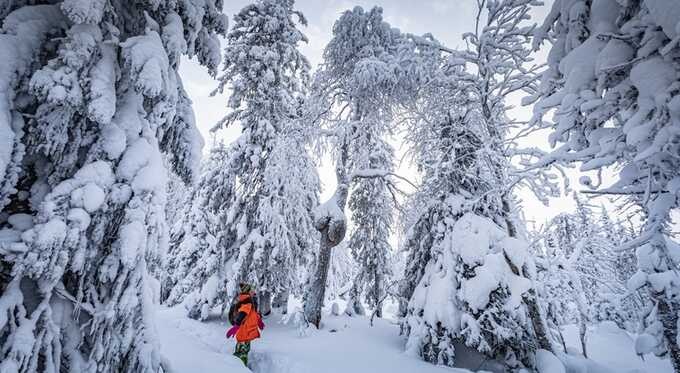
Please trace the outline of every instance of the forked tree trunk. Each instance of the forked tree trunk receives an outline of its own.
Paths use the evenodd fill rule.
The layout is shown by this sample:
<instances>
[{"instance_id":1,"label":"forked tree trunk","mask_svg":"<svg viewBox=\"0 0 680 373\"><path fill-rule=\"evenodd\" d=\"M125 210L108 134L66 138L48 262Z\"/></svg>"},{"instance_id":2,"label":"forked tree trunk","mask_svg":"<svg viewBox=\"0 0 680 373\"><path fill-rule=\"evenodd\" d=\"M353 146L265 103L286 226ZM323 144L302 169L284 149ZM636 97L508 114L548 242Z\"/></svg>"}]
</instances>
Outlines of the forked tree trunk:
<instances>
[{"instance_id":1,"label":"forked tree trunk","mask_svg":"<svg viewBox=\"0 0 680 373\"><path fill-rule=\"evenodd\" d=\"M348 161L348 144L341 147L339 162L336 166L336 176L338 184L335 194L326 204L335 204L335 206L326 206L326 213L332 210L337 212L335 216L315 216L316 227L320 234L319 246L316 270L308 287L304 307L304 313L306 321L319 328L327 281L331 260L332 249L344 239L346 231L346 222L344 211L347 199L349 181L346 168Z\"/></svg>"}]
</instances>

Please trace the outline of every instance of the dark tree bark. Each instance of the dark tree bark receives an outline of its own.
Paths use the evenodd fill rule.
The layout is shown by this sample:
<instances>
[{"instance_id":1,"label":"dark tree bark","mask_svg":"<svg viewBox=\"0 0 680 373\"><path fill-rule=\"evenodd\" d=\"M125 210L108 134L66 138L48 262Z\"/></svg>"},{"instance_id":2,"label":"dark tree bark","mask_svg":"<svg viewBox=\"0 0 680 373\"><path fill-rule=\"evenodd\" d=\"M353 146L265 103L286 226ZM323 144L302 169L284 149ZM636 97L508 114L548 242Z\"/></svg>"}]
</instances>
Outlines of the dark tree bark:
<instances>
[{"instance_id":1,"label":"dark tree bark","mask_svg":"<svg viewBox=\"0 0 680 373\"><path fill-rule=\"evenodd\" d=\"M322 237L319 247L319 252L316 270L309 288L308 297L305 303L304 309L306 320L318 328L320 327L321 315L325 293L326 284L331 257L331 249L337 245L328 238L327 229L321 231Z\"/></svg>"}]
</instances>

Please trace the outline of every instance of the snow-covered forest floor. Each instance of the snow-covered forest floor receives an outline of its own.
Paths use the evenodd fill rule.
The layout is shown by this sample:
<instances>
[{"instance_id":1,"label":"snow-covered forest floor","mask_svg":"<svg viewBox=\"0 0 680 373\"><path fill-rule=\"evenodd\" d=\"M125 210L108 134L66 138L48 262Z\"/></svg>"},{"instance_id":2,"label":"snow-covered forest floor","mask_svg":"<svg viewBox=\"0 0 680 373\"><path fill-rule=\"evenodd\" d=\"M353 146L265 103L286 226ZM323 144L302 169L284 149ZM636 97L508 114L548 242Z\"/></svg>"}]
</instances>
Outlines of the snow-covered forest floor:
<instances>
[{"instance_id":1,"label":"snow-covered forest floor","mask_svg":"<svg viewBox=\"0 0 680 373\"><path fill-rule=\"evenodd\" d=\"M389 316L375 320L371 328L369 317L326 316L324 326L321 330L309 330L302 336L292 322L283 324L281 314L272 314L266 321L266 326L262 338L253 342L250 357L250 369L256 373L379 373L383 372L402 373L462 373L470 371L433 365L404 354L403 339L399 335L399 328ZM241 373L248 372L239 360L232 355L235 341L224 337L228 322L216 317L206 323L188 319L182 306L172 308L159 307L157 320L163 355L172 368L171 373L216 373L220 372ZM633 337L609 322L589 328L587 344L591 362L580 370L567 370L576 373L663 373L672 371L669 361L646 355L644 360L636 357ZM563 332L571 355L579 355L578 327L568 324Z\"/></svg>"}]
</instances>

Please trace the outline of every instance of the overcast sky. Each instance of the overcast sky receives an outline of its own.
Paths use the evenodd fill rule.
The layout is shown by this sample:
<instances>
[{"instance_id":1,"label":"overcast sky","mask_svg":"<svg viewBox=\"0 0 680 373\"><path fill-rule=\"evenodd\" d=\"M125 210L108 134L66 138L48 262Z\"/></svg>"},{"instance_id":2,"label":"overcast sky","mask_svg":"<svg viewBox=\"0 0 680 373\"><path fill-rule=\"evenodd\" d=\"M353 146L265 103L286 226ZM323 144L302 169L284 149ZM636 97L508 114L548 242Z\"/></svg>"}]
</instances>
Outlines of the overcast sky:
<instances>
[{"instance_id":1,"label":"overcast sky","mask_svg":"<svg viewBox=\"0 0 680 373\"><path fill-rule=\"evenodd\" d=\"M295 7L304 13L309 23L307 27L303 29L310 42L300 48L314 66L320 62L323 49L330 39L333 24L343 11L360 5L366 9L376 5L382 7L385 20L402 31L417 34L431 33L444 44L452 48L463 47L462 34L474 29L474 11L477 0L308 0L298 0ZM216 87L216 83L203 68L191 61L184 61L181 70L185 87L193 101L198 125L206 141L206 151L213 141L213 135L208 130L226 114L226 96L210 97L210 92ZM560 212L574 210L571 198L560 198L553 201L550 207L545 207L528 193L519 192L519 196L522 200L527 219L539 225ZM323 196L327 196L334 191L335 179L330 167L323 165L320 173L324 188ZM226 0L224 11L231 19L234 13L251 1L245 0ZM221 131L217 136L227 142L233 141L240 132L240 128L235 127ZM541 23L553 0L548 0L544 6L535 9L533 22ZM528 117L531 113L529 108L520 108L511 113L516 117ZM398 171L406 176L414 176L408 165L402 163Z\"/></svg>"}]
</instances>

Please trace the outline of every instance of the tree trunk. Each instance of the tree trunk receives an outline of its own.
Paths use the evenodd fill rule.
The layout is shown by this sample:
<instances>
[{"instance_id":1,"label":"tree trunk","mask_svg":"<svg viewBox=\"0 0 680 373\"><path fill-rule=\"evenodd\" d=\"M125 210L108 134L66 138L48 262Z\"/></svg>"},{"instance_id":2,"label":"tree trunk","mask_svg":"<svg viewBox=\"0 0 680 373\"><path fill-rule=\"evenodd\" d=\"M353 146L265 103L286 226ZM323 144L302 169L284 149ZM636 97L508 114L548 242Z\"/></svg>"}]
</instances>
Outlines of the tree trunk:
<instances>
[{"instance_id":1,"label":"tree trunk","mask_svg":"<svg viewBox=\"0 0 680 373\"><path fill-rule=\"evenodd\" d=\"M271 292L267 290L258 292L258 305L260 315L267 316L271 314L272 303L271 298L272 300Z\"/></svg>"},{"instance_id":2,"label":"tree trunk","mask_svg":"<svg viewBox=\"0 0 680 373\"><path fill-rule=\"evenodd\" d=\"M549 307L547 311L546 320L546 324L551 324L547 326L549 330L550 329L554 330L558 337L564 353L567 353L567 348L566 344L561 328L558 321L556 317L554 308Z\"/></svg>"},{"instance_id":3,"label":"tree trunk","mask_svg":"<svg viewBox=\"0 0 680 373\"><path fill-rule=\"evenodd\" d=\"M582 317L579 324L579 338L582 349L582 351L584 358L588 358L586 341L587 331L587 326L585 321Z\"/></svg>"},{"instance_id":4,"label":"tree trunk","mask_svg":"<svg viewBox=\"0 0 680 373\"><path fill-rule=\"evenodd\" d=\"M319 245L319 252L316 270L312 279L308 292L304 307L305 318L310 323L319 328L321 319L321 313L325 294L327 278L330 265L331 255L332 248L337 245L330 241L327 234L328 228L321 232L322 234Z\"/></svg>"},{"instance_id":5,"label":"tree trunk","mask_svg":"<svg viewBox=\"0 0 680 373\"><path fill-rule=\"evenodd\" d=\"M579 313L579 337L584 357L588 358L586 340L587 324L589 320L588 307L584 292L583 286L579 277L576 273L574 267L576 262L581 254L583 247L583 242L581 241L577 242L575 250L571 255L567 261L566 266L570 279L575 291L575 300Z\"/></svg>"},{"instance_id":6,"label":"tree trunk","mask_svg":"<svg viewBox=\"0 0 680 373\"><path fill-rule=\"evenodd\" d=\"M304 314L307 321L318 328L320 327L322 309L324 300L328 274L330 267L332 249L340 243L344 239L346 231L346 220L344 215L344 211L347 199L349 184L349 179L347 167L349 159L348 149L350 144L344 143L340 149L338 162L336 165L336 177L338 184L334 195L327 203L335 203L338 210L342 216L331 216L315 217L316 221L316 228L320 233L318 256L317 265L314 275L308 288L304 306Z\"/></svg>"},{"instance_id":7,"label":"tree trunk","mask_svg":"<svg viewBox=\"0 0 680 373\"><path fill-rule=\"evenodd\" d=\"M567 352L567 349L566 342L560 327L558 327L557 331L561 345L562 345L563 351L566 355Z\"/></svg>"},{"instance_id":8,"label":"tree trunk","mask_svg":"<svg viewBox=\"0 0 680 373\"><path fill-rule=\"evenodd\" d=\"M380 282L376 279L374 291L376 298L376 304L374 312L375 316L379 318L382 318L382 314L383 298L381 293L381 289Z\"/></svg>"},{"instance_id":9,"label":"tree trunk","mask_svg":"<svg viewBox=\"0 0 680 373\"><path fill-rule=\"evenodd\" d=\"M406 317L406 316L408 312L408 300L407 302L404 298L400 298L398 302L399 302L398 307L398 317L402 318Z\"/></svg>"},{"instance_id":10,"label":"tree trunk","mask_svg":"<svg viewBox=\"0 0 680 373\"><path fill-rule=\"evenodd\" d=\"M308 289L304 307L304 312L306 320L319 328L321 319L321 313L325 296L328 273L330 266L332 249L340 243L344 239L346 231L346 222L344 216L344 209L347 199L347 192L348 186L344 168L336 167L336 173L338 176L338 186L334 195L327 203L336 203L338 208L342 213L342 220L337 220L338 216L328 217L317 223L317 228L321 234L319 242L319 251L316 270L310 284ZM346 159L346 150L341 158Z\"/></svg>"},{"instance_id":11,"label":"tree trunk","mask_svg":"<svg viewBox=\"0 0 680 373\"><path fill-rule=\"evenodd\" d=\"M553 352L553 347L550 341L545 323L541 314L539 306L537 301L537 297L534 289L530 289L528 295L523 298L527 306L529 314L537 341L538 347L541 349Z\"/></svg>"}]
</instances>

